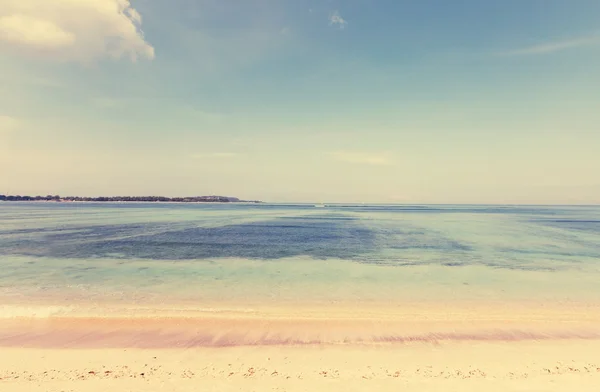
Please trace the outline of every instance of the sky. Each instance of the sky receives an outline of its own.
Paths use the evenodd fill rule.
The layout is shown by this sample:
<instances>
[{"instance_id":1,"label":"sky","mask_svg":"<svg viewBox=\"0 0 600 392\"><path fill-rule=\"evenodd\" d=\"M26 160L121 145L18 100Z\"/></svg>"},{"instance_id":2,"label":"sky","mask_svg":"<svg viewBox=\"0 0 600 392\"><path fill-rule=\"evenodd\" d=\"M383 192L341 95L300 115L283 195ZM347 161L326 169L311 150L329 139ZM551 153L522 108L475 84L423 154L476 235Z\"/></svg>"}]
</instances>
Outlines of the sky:
<instances>
[{"instance_id":1,"label":"sky","mask_svg":"<svg viewBox=\"0 0 600 392\"><path fill-rule=\"evenodd\" d=\"M0 0L0 194L51 194L87 196L124 195L190 196L215 194L277 202L479 203L542 204L600 204L600 2L596 0L508 0L492 2L477 0L130 0Z\"/></svg>"}]
</instances>

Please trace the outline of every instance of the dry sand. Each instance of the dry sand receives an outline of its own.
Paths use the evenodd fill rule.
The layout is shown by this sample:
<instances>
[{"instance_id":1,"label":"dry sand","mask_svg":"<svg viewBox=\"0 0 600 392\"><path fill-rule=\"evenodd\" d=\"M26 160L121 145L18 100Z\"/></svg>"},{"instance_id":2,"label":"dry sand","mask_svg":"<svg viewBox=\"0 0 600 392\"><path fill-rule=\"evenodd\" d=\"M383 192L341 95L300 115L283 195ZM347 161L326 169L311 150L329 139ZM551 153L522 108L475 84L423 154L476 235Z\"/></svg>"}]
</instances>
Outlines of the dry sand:
<instances>
[{"instance_id":1,"label":"dry sand","mask_svg":"<svg viewBox=\"0 0 600 392\"><path fill-rule=\"evenodd\" d=\"M373 391L585 391L600 392L600 313L597 306L586 304L555 304L551 307L508 304L489 306L440 306L404 304L400 306L281 308L210 310L177 309L139 310L127 317L124 312L110 311L108 306L65 314L29 308L3 307L0 319L0 391L82 391Z\"/></svg>"},{"instance_id":2,"label":"dry sand","mask_svg":"<svg viewBox=\"0 0 600 392\"><path fill-rule=\"evenodd\" d=\"M395 344L382 346L274 347L245 347L143 350L139 349L1 349L0 354L0 390L9 392L30 391L80 391L84 392L129 391L389 391L600 391L600 341L545 341L544 342L480 343L469 342L434 345L425 343Z\"/></svg>"}]
</instances>

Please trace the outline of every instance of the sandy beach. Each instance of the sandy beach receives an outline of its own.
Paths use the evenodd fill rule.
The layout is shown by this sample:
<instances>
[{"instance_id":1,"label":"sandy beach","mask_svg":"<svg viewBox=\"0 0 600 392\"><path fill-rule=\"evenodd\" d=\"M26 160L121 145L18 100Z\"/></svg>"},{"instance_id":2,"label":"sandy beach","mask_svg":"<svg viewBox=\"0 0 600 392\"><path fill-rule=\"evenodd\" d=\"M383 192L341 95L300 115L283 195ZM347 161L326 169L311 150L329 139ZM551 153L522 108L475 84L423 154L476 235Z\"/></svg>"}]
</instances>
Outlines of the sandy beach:
<instances>
[{"instance_id":1,"label":"sandy beach","mask_svg":"<svg viewBox=\"0 0 600 392\"><path fill-rule=\"evenodd\" d=\"M373 305L367 308L341 304L335 306L259 307L230 307L195 309L175 306L160 308L119 308L115 305L66 311L60 307L24 307L13 304L2 308L3 317L0 322L0 389L8 391L184 391L310 391L318 390L337 391L392 390L415 391L563 391L569 389L580 391L597 391L600 384L600 313L597 306L589 304L568 304L546 307L522 304L487 306L481 304L437 306L422 304Z\"/></svg>"},{"instance_id":2,"label":"sandy beach","mask_svg":"<svg viewBox=\"0 0 600 392\"><path fill-rule=\"evenodd\" d=\"M457 391L528 392L600 391L600 303L597 234L571 225L588 225L597 210L560 208L426 207L423 213L408 207L332 208L324 215L299 206L149 206L82 205L78 207L49 204L16 206L0 211L3 232L0 236L0 392L201 391Z\"/></svg>"},{"instance_id":3,"label":"sandy beach","mask_svg":"<svg viewBox=\"0 0 600 392\"><path fill-rule=\"evenodd\" d=\"M139 349L1 349L0 354L0 388L4 391L77 391L90 392L110 390L127 391L311 391L319 390L338 391L394 390L413 391L567 391L597 391L600 384L600 362L597 354L600 350L600 341L546 341L542 342L485 343L401 344L380 346L314 347L251 347L143 350Z\"/></svg>"},{"instance_id":4,"label":"sandy beach","mask_svg":"<svg viewBox=\"0 0 600 392\"><path fill-rule=\"evenodd\" d=\"M0 0L0 392L600 392L600 0L411 1L319 0Z\"/></svg>"}]
</instances>

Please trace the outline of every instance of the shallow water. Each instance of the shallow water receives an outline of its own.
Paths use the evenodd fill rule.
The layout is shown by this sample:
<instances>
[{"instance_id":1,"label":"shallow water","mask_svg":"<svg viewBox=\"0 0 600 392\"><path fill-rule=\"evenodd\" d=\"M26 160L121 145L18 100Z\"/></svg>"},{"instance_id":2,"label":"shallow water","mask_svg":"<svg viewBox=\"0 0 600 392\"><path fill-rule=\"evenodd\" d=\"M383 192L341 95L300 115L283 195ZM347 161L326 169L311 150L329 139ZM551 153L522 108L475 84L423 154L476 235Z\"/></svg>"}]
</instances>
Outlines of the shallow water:
<instances>
[{"instance_id":1,"label":"shallow water","mask_svg":"<svg viewBox=\"0 0 600 392\"><path fill-rule=\"evenodd\" d=\"M328 302L335 301L369 301L388 302L430 300L459 301L488 300L597 301L600 297L600 207L334 205L318 208L310 205L172 204L0 203L0 296L17 300L49 299L61 302L75 300L186 303L268 301Z\"/></svg>"}]
</instances>

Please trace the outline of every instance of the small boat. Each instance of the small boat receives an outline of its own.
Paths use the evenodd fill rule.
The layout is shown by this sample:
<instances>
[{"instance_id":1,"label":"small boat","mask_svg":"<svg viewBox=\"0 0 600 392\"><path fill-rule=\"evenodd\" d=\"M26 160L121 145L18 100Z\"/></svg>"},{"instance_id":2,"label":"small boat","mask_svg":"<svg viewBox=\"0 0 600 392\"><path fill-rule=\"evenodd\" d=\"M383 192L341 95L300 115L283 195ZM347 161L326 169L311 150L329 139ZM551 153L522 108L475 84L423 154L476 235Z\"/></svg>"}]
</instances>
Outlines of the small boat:
<instances>
[{"instance_id":1,"label":"small boat","mask_svg":"<svg viewBox=\"0 0 600 392\"><path fill-rule=\"evenodd\" d=\"M319 208L323 208L326 206L323 204L315 204L315 206L313 207Z\"/></svg>"}]
</instances>

